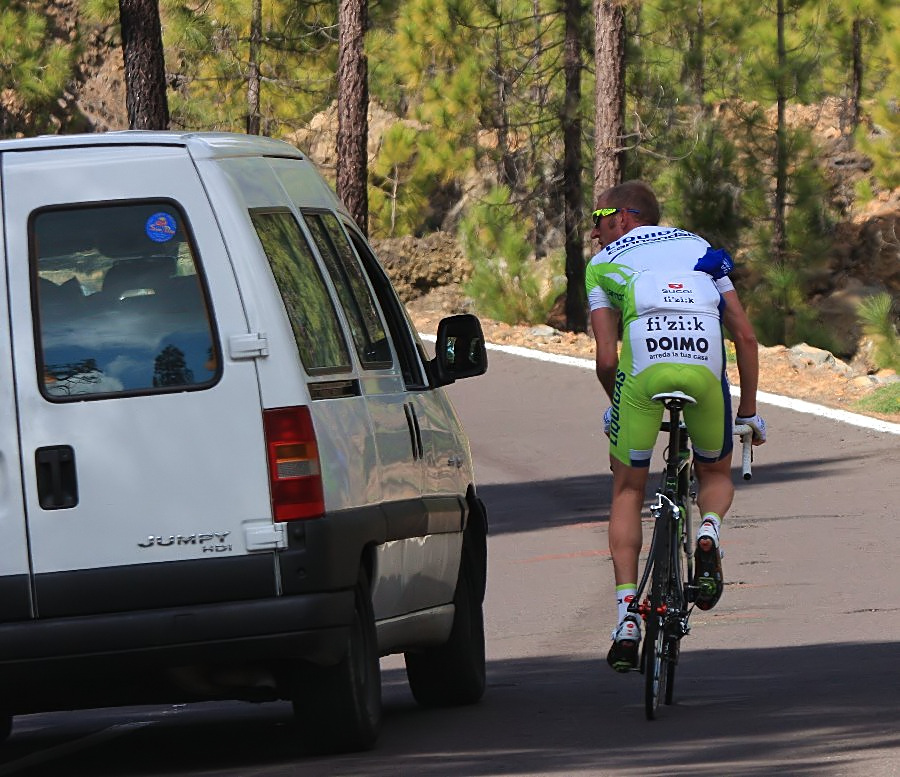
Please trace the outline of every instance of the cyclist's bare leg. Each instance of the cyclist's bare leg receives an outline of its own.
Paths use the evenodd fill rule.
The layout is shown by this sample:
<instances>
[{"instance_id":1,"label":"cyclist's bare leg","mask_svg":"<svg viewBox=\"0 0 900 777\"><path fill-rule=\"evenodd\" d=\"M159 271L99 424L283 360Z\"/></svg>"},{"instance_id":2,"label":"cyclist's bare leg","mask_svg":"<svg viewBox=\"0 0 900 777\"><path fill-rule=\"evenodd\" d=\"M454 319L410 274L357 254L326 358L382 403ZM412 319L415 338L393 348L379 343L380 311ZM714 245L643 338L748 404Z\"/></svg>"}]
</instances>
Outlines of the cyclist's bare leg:
<instances>
[{"instance_id":1,"label":"cyclist's bare leg","mask_svg":"<svg viewBox=\"0 0 900 777\"><path fill-rule=\"evenodd\" d=\"M724 517L732 503L734 494L734 487L731 476L731 456L716 462L703 462L695 460L695 469L699 483L697 501L702 516L709 512L715 513L720 519ZM709 550L708 546L702 550Z\"/></svg>"},{"instance_id":2,"label":"cyclist's bare leg","mask_svg":"<svg viewBox=\"0 0 900 777\"><path fill-rule=\"evenodd\" d=\"M727 456L720 461L712 462L695 461L694 465L696 470L699 487L697 491L697 504L700 509L701 517L710 513L715 513L720 519L724 518L734 498L734 484L731 480L731 457ZM712 538L704 537L698 540L698 548L705 552L711 551L715 546ZM718 536L718 524L716 524L716 533Z\"/></svg>"},{"instance_id":3,"label":"cyclist's bare leg","mask_svg":"<svg viewBox=\"0 0 900 777\"><path fill-rule=\"evenodd\" d=\"M613 489L608 531L609 547L614 566L615 578L617 585L632 583L638 580L638 563L642 542L641 515L649 469L629 466L610 456L611 468L613 475Z\"/></svg>"}]
</instances>

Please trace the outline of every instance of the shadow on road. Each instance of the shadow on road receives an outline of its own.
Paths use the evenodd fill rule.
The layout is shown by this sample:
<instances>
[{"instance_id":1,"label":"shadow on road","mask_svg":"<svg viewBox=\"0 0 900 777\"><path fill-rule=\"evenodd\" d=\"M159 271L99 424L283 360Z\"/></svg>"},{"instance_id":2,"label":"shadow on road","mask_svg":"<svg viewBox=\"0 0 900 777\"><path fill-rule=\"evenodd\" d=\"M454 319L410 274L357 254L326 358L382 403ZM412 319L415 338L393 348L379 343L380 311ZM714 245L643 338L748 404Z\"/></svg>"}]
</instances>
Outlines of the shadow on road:
<instances>
[{"instance_id":1,"label":"shadow on road","mask_svg":"<svg viewBox=\"0 0 900 777\"><path fill-rule=\"evenodd\" d=\"M663 708L657 721L644 720L641 675L618 676L609 671L599 656L543 656L490 663L488 692L480 705L442 710L418 709L409 693L402 669L384 672L386 719L379 746L374 752L328 758L305 758L297 753L288 705L194 705L165 714L158 708L94 711L93 716L61 713L42 717L42 727L34 728L36 719L22 718L2 754L0 774L115 777L173 774L284 775L416 775L423 777L454 775L662 775L683 772L695 775L809 775L866 773L866 762L881 750L900 746L900 736L895 725L900 705L894 682L887 682L900 653L897 643L864 644L848 643L754 650L685 651L677 680L675 706ZM87 749L65 754L66 744L114 725L154 721ZM30 769L22 759L59 747L59 757Z\"/></svg>"},{"instance_id":2,"label":"shadow on road","mask_svg":"<svg viewBox=\"0 0 900 777\"><path fill-rule=\"evenodd\" d=\"M479 486L478 492L488 508L490 531L494 535L529 531L589 522L607 522L611 497L612 478L608 472L598 470L598 474L512 484L490 484ZM810 482L824 478L830 478L856 460L872 460L873 456L852 456L822 457L754 466L752 481L743 481L738 470L734 470L737 505L744 495L752 494L754 488L762 489L769 485ZM648 482L648 496L657 487L659 475L655 469Z\"/></svg>"}]
</instances>

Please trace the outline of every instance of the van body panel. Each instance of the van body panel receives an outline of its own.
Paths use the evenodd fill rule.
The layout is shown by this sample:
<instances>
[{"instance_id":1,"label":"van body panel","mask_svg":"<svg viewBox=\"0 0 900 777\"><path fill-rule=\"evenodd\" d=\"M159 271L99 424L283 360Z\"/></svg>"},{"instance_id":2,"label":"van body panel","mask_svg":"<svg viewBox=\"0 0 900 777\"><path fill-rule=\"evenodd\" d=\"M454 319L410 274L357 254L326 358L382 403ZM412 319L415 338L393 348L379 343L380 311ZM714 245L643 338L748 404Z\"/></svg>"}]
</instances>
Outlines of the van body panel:
<instances>
[{"instance_id":1,"label":"van body panel","mask_svg":"<svg viewBox=\"0 0 900 777\"><path fill-rule=\"evenodd\" d=\"M7 390L0 392L0 620L19 620L31 614L30 573L18 433L16 396L13 390L14 377L10 369L6 383ZM12 323L10 317L5 234L0 230L0 256L4 259L0 264L0 322L4 322L4 330L0 335L0 364L12 365Z\"/></svg>"},{"instance_id":2,"label":"van body panel","mask_svg":"<svg viewBox=\"0 0 900 777\"><path fill-rule=\"evenodd\" d=\"M262 427L258 413L234 413L232 408L260 406L254 361L228 361L211 387L176 393L139 392L132 395L89 397L81 401L52 401L39 384L34 334L37 311L32 309L28 229L35 212L46 208L108 202L146 201L175 202L182 213L190 213L187 226L209 290L209 302L221 337L246 331L246 321L224 244L192 163L183 148L123 148L57 150L2 155L8 274L13 302L11 313L16 340L14 356L27 518L38 613L43 575L73 570L244 554L242 521L270 516ZM64 509L43 509L38 498L36 452L52 446L69 446L74 453L78 503ZM104 235L87 247L97 253ZM240 479L221 475L240 471ZM219 537L221 541L199 540L205 536Z\"/></svg>"}]
</instances>

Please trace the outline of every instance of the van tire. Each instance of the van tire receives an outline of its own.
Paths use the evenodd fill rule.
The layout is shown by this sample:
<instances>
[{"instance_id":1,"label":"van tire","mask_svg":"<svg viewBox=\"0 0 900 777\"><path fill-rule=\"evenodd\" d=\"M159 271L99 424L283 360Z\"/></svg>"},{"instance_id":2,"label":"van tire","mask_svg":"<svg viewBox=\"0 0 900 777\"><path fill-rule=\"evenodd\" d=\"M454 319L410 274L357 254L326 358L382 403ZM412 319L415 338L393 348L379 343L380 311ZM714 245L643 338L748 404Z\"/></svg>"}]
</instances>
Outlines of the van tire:
<instances>
[{"instance_id":1,"label":"van tire","mask_svg":"<svg viewBox=\"0 0 900 777\"><path fill-rule=\"evenodd\" d=\"M458 706L476 703L482 698L486 684L483 602L485 588L486 550L485 523L480 521L471 521L465 533L457 584L453 601L455 611L453 625L447 642L439 646L405 654L406 673L413 696L420 705L428 707Z\"/></svg>"},{"instance_id":2,"label":"van tire","mask_svg":"<svg viewBox=\"0 0 900 777\"><path fill-rule=\"evenodd\" d=\"M374 747L380 733L382 713L380 665L368 575L361 569L355 592L354 615L350 630L347 655L336 665L323 667L303 662L295 671L292 701L295 718L299 725L301 741L305 752L319 754L365 751Z\"/></svg>"}]
</instances>

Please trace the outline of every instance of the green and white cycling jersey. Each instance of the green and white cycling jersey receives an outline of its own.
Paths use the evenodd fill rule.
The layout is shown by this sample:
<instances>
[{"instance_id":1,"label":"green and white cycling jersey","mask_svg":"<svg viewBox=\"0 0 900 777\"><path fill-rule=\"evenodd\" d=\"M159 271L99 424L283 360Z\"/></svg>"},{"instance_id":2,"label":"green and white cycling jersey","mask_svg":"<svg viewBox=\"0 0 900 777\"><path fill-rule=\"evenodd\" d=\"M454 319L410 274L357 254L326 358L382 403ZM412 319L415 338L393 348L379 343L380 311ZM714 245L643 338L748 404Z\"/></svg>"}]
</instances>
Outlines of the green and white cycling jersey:
<instances>
[{"instance_id":1,"label":"green and white cycling jersey","mask_svg":"<svg viewBox=\"0 0 900 777\"><path fill-rule=\"evenodd\" d=\"M709 274L692 269L710 246L704 239L684 230L660 227L638 227L604 248L591 261L586 270L586 289L591 310L608 307L622 311L623 339L616 377L609 437L611 455L632 466L648 466L663 413L662 404L652 401L653 394L681 390L696 398L697 404L686 407L684 414L696 455L702 460L715 461L731 453L730 403L721 326L722 294L734 288L727 276L717 282Z\"/></svg>"},{"instance_id":2,"label":"green and white cycling jersey","mask_svg":"<svg viewBox=\"0 0 900 777\"><path fill-rule=\"evenodd\" d=\"M591 310L606 307L618 308L622 314L624 336L629 347L622 352L631 356L630 364L619 366L634 375L654 363L664 362L703 365L719 377L722 369L721 293L734 288L728 277L716 282L708 274L692 269L710 246L705 240L685 230L659 227L638 227L606 247L592 259L586 270L586 289Z\"/></svg>"},{"instance_id":3,"label":"green and white cycling jersey","mask_svg":"<svg viewBox=\"0 0 900 777\"><path fill-rule=\"evenodd\" d=\"M709 274L698 271L662 273L646 270L632 273L621 288L622 296L623 337L628 340L622 354L630 356L630 364L619 366L634 376L656 362L701 365L719 377L722 369L722 337L720 319L721 296ZM606 265L616 270L611 274L617 278L626 277L621 265ZM620 283L606 275L600 279L600 284Z\"/></svg>"}]
</instances>

